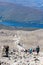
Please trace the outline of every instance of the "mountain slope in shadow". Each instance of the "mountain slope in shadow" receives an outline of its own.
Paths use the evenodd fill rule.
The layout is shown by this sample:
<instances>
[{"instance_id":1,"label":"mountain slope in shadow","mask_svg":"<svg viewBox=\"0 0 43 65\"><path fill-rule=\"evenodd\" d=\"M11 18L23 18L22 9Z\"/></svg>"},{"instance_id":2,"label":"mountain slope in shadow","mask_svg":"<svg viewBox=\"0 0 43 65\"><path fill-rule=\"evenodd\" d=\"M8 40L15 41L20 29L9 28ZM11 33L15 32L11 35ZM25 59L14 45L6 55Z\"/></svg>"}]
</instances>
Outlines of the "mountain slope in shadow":
<instances>
[{"instance_id":1,"label":"mountain slope in shadow","mask_svg":"<svg viewBox=\"0 0 43 65\"><path fill-rule=\"evenodd\" d=\"M43 11L42 10L34 9L36 8L26 7L21 5L9 3L4 2L0 2L0 20L5 21L15 21L24 22L22 21L27 22L28 22L35 23L33 22L43 23Z\"/></svg>"},{"instance_id":2,"label":"mountain slope in shadow","mask_svg":"<svg viewBox=\"0 0 43 65\"><path fill-rule=\"evenodd\" d=\"M15 27L11 26L13 27L9 26L7 26L0 24L0 31L1 29L10 30L20 30L27 31L31 31L38 30L38 28L25 28Z\"/></svg>"}]
</instances>

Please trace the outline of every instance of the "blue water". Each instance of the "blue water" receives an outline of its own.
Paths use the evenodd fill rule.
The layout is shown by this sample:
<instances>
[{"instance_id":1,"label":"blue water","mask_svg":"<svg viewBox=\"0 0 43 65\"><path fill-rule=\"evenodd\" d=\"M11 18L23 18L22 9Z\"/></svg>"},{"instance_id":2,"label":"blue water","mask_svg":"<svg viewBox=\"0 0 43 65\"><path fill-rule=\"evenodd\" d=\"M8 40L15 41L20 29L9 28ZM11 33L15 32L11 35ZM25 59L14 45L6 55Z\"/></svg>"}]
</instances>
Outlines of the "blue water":
<instances>
[{"instance_id":1,"label":"blue water","mask_svg":"<svg viewBox=\"0 0 43 65\"><path fill-rule=\"evenodd\" d=\"M30 28L28 27L35 28L43 28L43 24L35 23L31 23L27 22L29 23L23 22L13 22L7 21L9 22L6 21L4 22L0 22L0 24L2 24L6 26L12 26L19 27Z\"/></svg>"}]
</instances>

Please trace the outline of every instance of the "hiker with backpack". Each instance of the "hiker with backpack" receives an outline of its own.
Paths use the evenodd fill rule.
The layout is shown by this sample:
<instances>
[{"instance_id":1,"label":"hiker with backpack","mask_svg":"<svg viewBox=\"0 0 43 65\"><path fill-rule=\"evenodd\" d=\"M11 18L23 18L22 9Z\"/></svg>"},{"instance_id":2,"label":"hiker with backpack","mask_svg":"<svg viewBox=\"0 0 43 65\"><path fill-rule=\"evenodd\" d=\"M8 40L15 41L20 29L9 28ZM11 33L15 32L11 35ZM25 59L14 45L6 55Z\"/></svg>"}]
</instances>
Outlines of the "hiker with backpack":
<instances>
[{"instance_id":1,"label":"hiker with backpack","mask_svg":"<svg viewBox=\"0 0 43 65\"><path fill-rule=\"evenodd\" d=\"M40 51L40 47L38 45L36 48L37 55L38 55Z\"/></svg>"}]
</instances>

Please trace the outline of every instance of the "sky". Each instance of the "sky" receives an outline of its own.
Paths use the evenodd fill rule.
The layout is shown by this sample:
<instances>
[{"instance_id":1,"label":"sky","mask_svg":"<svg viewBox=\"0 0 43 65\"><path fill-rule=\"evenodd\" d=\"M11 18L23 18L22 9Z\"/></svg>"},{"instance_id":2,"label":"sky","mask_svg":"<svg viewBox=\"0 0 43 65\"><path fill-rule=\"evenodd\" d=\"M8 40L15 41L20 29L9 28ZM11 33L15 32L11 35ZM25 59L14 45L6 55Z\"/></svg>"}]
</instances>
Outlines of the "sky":
<instances>
[{"instance_id":1,"label":"sky","mask_svg":"<svg viewBox=\"0 0 43 65\"><path fill-rule=\"evenodd\" d=\"M5 2L15 3L27 6L34 6L39 7L43 6L43 0L0 0L0 1Z\"/></svg>"}]
</instances>

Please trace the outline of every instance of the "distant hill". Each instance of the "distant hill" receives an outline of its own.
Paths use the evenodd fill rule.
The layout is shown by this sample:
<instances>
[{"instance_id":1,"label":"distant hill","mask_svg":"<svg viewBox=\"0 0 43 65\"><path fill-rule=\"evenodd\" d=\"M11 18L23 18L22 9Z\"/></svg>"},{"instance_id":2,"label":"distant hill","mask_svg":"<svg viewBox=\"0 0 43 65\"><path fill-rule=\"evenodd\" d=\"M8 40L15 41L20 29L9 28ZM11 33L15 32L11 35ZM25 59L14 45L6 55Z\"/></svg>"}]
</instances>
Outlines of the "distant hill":
<instances>
[{"instance_id":1,"label":"distant hill","mask_svg":"<svg viewBox=\"0 0 43 65\"><path fill-rule=\"evenodd\" d=\"M5 21L15 21L24 22L22 21L28 22L32 22L30 23L36 22L34 21L41 23L39 22L43 23L43 11L42 10L34 9L36 8L26 7L21 5L9 3L4 2L0 2L0 20Z\"/></svg>"},{"instance_id":2,"label":"distant hill","mask_svg":"<svg viewBox=\"0 0 43 65\"><path fill-rule=\"evenodd\" d=\"M30 31L38 30L38 28L22 28L18 27L20 28L16 27L7 26L0 24L0 31L1 29L10 30L19 30Z\"/></svg>"}]
</instances>

